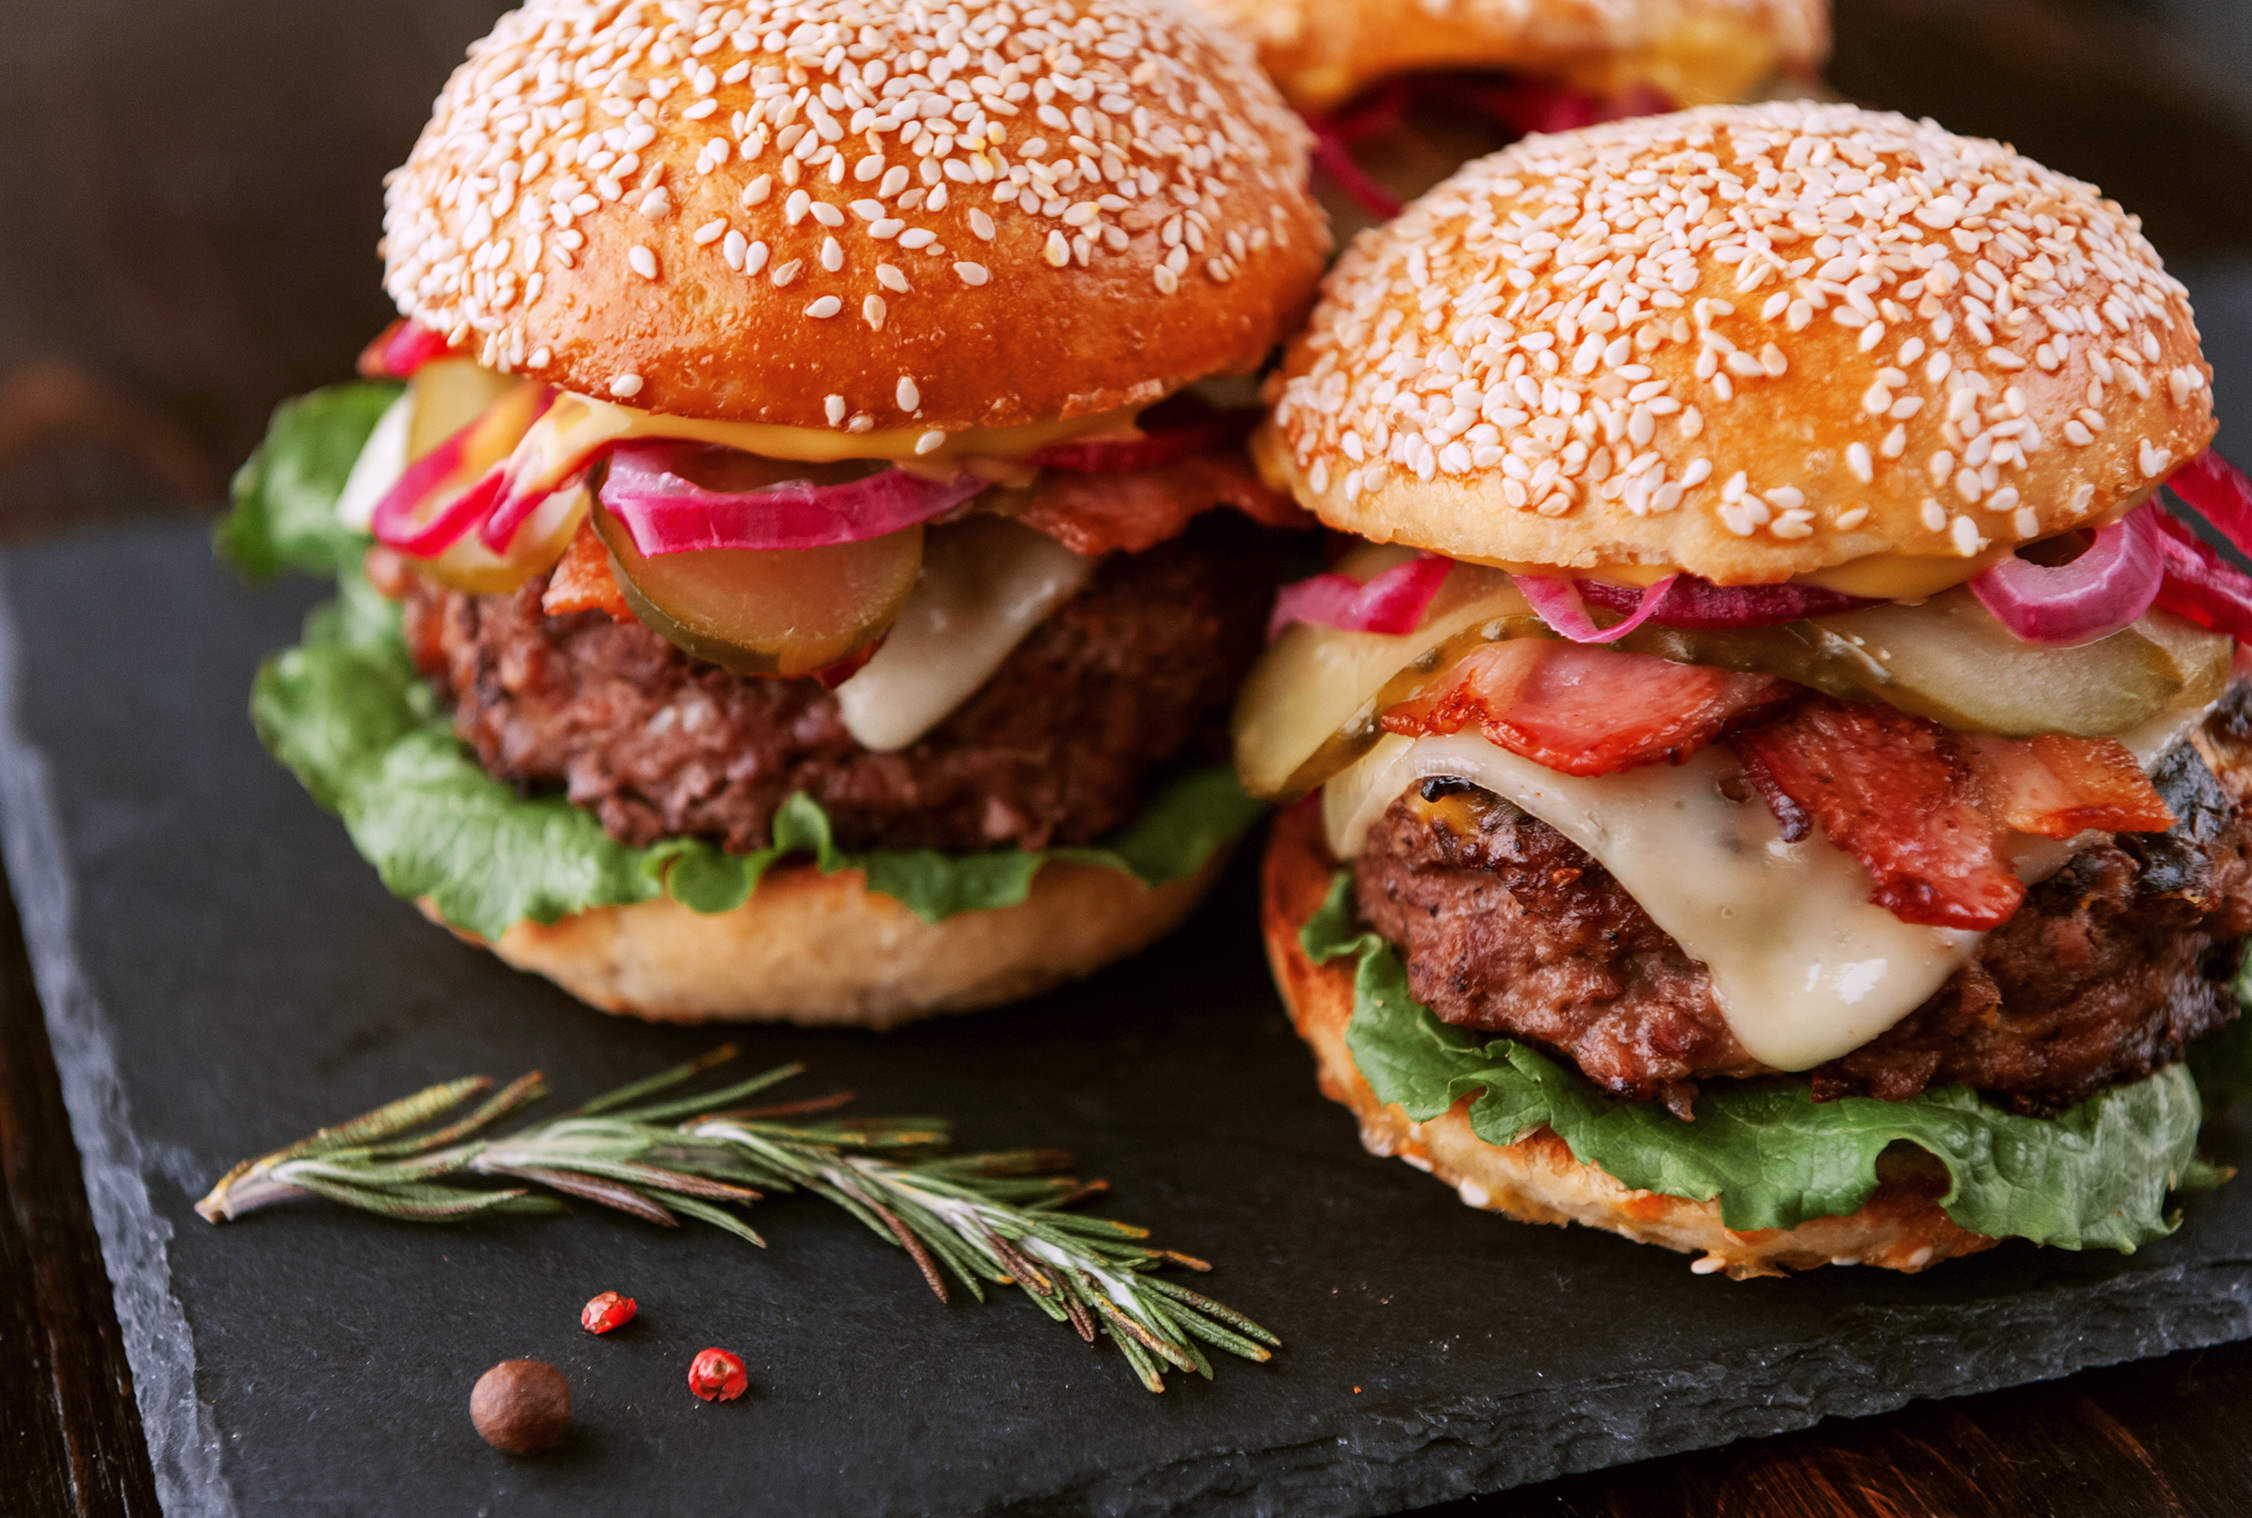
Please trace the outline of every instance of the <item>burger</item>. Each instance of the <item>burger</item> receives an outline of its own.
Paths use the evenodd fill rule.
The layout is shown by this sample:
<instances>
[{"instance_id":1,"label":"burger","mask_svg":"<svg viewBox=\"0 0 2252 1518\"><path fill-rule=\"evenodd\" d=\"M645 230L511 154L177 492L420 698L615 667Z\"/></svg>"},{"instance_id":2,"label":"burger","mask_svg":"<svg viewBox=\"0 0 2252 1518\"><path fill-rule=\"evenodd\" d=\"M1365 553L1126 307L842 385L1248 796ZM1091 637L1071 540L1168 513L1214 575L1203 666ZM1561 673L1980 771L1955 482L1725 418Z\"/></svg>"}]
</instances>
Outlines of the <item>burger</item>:
<instances>
[{"instance_id":1,"label":"burger","mask_svg":"<svg viewBox=\"0 0 2252 1518\"><path fill-rule=\"evenodd\" d=\"M344 596L259 675L253 714L271 749L334 811L391 888L461 935L605 1008L670 1019L782 1017L872 1024L1006 999L1085 972L1152 941L1185 914L1257 812L1227 771L1226 715L1281 574L1275 529L1304 519L1250 470L1242 440L1259 411L1249 376L1303 318L1328 249L1302 127L1238 42L1156 0L670 4L533 0L472 47L386 194L384 284L402 316L362 357L370 379L288 405L242 478L221 545L253 570L290 562L339 571Z\"/></svg>"},{"instance_id":2,"label":"burger","mask_svg":"<svg viewBox=\"0 0 2252 1518\"><path fill-rule=\"evenodd\" d=\"M2234 986L2252 918L2252 700L2234 649L2252 630L2252 584L2158 497L2168 485L2240 545L2252 539L2252 490L2214 454L2210 378L2184 291L2119 206L1998 144L1843 105L1774 103L1697 110L1536 137L1467 167L1343 257L1275 377L1254 452L1266 476L1353 543L1329 573L1287 587L1235 717L1236 760L1248 791L1285 802L1264 866L1264 935L1277 979L1327 1093L1357 1114L1366 1146L1433 1172L1469 1203L1531 1221L1582 1223L1698 1255L1694 1269L1747 1276L1832 1262L1915 1270L2010 1239L2129 1250L2170 1230L2169 1195L2220 1178L2196 1156L2201 1094L2185 1058L2245 1068Z\"/></svg>"},{"instance_id":3,"label":"burger","mask_svg":"<svg viewBox=\"0 0 2252 1518\"><path fill-rule=\"evenodd\" d=\"M1257 46L1264 66L1317 134L1318 186L1337 226L1349 232L1386 220L1465 161L1499 149L1530 131L1553 132L1622 117L1814 88L1829 45L1829 0L1451 0L1403 5L1389 0L1194 0L1197 5Z\"/></svg>"}]
</instances>

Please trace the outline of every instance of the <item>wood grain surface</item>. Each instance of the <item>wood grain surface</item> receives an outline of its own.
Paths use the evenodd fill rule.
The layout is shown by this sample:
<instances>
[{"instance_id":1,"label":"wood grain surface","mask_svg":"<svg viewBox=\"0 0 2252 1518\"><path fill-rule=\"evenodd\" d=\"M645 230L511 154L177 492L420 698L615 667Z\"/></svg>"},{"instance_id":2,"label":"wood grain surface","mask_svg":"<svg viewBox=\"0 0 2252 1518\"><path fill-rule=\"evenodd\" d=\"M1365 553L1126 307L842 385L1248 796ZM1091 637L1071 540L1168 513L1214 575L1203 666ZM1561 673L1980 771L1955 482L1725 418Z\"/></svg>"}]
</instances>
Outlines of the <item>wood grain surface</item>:
<instances>
[{"instance_id":1,"label":"wood grain surface","mask_svg":"<svg viewBox=\"0 0 2252 1518\"><path fill-rule=\"evenodd\" d=\"M445 72L502 7L491 0L77 0L0 0L0 331L0 538L11 540L158 512L209 511L277 399L347 373L355 348L385 316L374 260L380 174L404 155ZM1728 1518L2232 1515L2252 1511L2252 1344L2187 1354L1565 1480L1432 1512L1570 1518ZM2243 0L1839 0L1835 84L1848 95L1996 136L2099 184L2139 213L2169 257L2252 259L2252 7ZM0 883L0 1510L9 1515L156 1513L156 1503L114 1314L12 902Z\"/></svg>"}]
</instances>

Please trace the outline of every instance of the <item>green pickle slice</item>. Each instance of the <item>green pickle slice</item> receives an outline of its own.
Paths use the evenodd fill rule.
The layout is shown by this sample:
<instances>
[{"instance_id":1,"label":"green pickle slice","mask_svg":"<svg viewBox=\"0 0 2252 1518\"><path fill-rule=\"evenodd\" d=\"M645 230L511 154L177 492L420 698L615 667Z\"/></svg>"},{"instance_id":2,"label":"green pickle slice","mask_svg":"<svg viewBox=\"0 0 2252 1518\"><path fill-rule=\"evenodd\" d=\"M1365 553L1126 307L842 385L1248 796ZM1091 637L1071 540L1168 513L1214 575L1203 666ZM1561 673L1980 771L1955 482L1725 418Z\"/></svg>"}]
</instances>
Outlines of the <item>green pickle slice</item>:
<instances>
[{"instance_id":1,"label":"green pickle slice","mask_svg":"<svg viewBox=\"0 0 2252 1518\"><path fill-rule=\"evenodd\" d=\"M597 504L592 522L608 549L618 587L637 618L686 651L737 673L789 677L806 676L844 659L882 637L897 618L914 589L922 559L924 529L921 525L861 542L809 549L767 550L716 549L643 557L619 519Z\"/></svg>"},{"instance_id":2,"label":"green pickle slice","mask_svg":"<svg viewBox=\"0 0 2252 1518\"><path fill-rule=\"evenodd\" d=\"M1622 650L1786 679L1846 699L1881 701L1955 730L2011 737L2056 733L2095 737L2118 734L2166 711L2203 706L2221 695L2230 673L2233 643L2172 614L2153 609L2129 627L2087 644L2061 648L2026 644L1994 619L1966 586L1915 604L1890 603L1767 629L1689 630L1646 624L1612 646ZM1234 719L1237 765L1247 792L1269 798L1303 796L1359 757L1380 738L1379 715L1434 683L1475 647L1500 638L1553 635L1497 572L1465 566L1443 587L1423 630L1395 638L1297 624L1277 639L1245 685ZM1339 568L1362 579L1384 566L1348 558Z\"/></svg>"}]
</instances>

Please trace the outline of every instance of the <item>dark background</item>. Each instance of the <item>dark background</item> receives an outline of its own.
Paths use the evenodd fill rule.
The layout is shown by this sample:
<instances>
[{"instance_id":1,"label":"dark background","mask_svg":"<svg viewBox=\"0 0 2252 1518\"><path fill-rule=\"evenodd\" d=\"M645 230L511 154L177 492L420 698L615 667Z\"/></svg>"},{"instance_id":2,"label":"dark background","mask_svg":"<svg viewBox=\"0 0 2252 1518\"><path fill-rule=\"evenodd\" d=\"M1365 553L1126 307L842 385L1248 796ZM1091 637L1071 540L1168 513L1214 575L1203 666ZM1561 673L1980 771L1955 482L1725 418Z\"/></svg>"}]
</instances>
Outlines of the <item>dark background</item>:
<instances>
[{"instance_id":1,"label":"dark background","mask_svg":"<svg viewBox=\"0 0 2252 1518\"><path fill-rule=\"evenodd\" d=\"M382 174L401 160L460 50L505 7L474 0L0 0L0 532L12 541L141 516L213 511L276 400L345 375L356 348L389 317L374 258ZM2096 181L2131 210L2192 291L2217 379L2224 449L2252 459L2252 4L2245 0L1839 0L1833 82L1845 95L2007 140L2056 167ZM2231 1514L2252 1511L2252 1346L2194 1353L1584 1477L1459 1506L1480 1515ZM0 899L0 1439L0 1509L9 1514L155 1512L126 1370L12 905Z\"/></svg>"}]
</instances>

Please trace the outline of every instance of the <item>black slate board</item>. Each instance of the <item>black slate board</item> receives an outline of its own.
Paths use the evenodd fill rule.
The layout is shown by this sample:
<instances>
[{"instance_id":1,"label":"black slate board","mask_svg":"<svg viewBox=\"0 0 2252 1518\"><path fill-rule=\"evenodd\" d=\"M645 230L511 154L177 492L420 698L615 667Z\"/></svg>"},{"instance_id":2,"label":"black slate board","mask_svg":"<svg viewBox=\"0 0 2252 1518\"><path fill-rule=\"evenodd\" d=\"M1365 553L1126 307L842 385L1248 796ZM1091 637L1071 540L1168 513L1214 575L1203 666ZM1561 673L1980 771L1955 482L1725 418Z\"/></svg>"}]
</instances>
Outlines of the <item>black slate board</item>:
<instances>
[{"instance_id":1,"label":"black slate board","mask_svg":"<svg viewBox=\"0 0 2252 1518\"><path fill-rule=\"evenodd\" d=\"M874 1111L951 1113L967 1145L1065 1144L1117 1187L1110 1210L1221 1266L1202 1286L1277 1329L1288 1346L1267 1368L1231 1362L1158 1398L1017 1299L940 1309L902 1258L817 1201L764 1206L765 1253L703 1228L668 1233L599 1215L424 1229L309 1205L212 1229L190 1207L226 1164L441 1077L540 1068L574 1098L709 1047L715 1036L606 1018L451 941L386 895L342 834L259 749L242 711L257 657L289 640L317 589L303 582L250 591L211 564L200 533L172 529L62 543L0 559L0 685L13 693L0 747L0 817L168 1513L669 1513L748 1505L763 1513L1373 1513L1899 1405L2252 1334L2252 1180L2193 1202L2180 1234L2131 1258L2004 1249L1915 1279L1844 1269L1746 1285L1691 1275L1684 1257L1586 1231L1523 1227L1471 1210L1406 1166L1365 1158L1346 1114L1322 1100L1263 974L1247 859L1191 927L1092 982L1011 1009L878 1035L750 1029L749 1060L803 1059ZM516 1462L480 1444L464 1414L475 1375L513 1354L552 1360L574 1384L574 1433L551 1457ZM754 1391L736 1405L699 1405L682 1385L687 1357L708 1343L743 1353ZM603 1341L576 1328L578 1305L605 1287L639 1296L641 1321ZM2252 1136L2239 1121L2208 1130L2219 1157L2244 1164Z\"/></svg>"}]
</instances>

